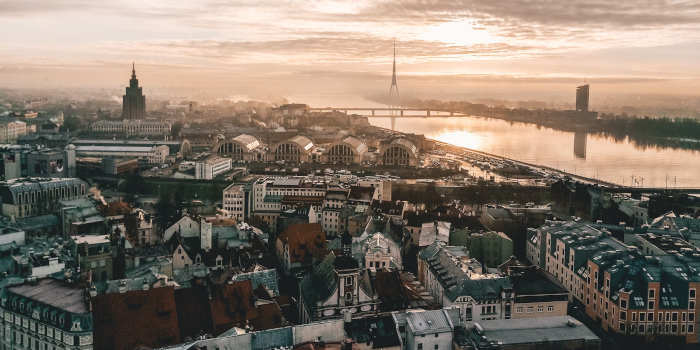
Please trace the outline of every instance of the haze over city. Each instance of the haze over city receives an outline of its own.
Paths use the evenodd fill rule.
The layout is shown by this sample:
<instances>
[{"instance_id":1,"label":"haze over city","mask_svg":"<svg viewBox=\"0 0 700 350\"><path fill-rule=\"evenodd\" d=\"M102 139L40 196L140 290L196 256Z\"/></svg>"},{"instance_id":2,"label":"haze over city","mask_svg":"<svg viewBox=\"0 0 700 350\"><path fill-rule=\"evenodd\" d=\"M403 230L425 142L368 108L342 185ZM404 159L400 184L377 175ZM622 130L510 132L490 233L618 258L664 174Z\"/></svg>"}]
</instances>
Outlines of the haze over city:
<instances>
[{"instance_id":1,"label":"haze over city","mask_svg":"<svg viewBox=\"0 0 700 350\"><path fill-rule=\"evenodd\" d=\"M401 89L406 97L465 99L490 98L510 100L531 99L560 103L572 96L565 88L585 81L596 85L592 103L604 104L623 95L622 105L638 95L675 95L694 100L700 90L700 5L692 1L586 1L546 2L514 0L494 2L487 0L459 1L252 1L63 1L7 0L0 2L0 23L3 29L0 51L0 78L6 88L120 88L131 61L136 61L142 78L154 95L194 93L216 97L271 98L288 97L292 99L315 98L314 105L332 104L333 96L365 97L386 92L390 75L392 41L396 38Z\"/></svg>"},{"instance_id":2,"label":"haze over city","mask_svg":"<svg viewBox=\"0 0 700 350\"><path fill-rule=\"evenodd\" d=\"M700 0L452 0L200 0L0 0L0 307L0 350L369 350L695 350L699 349L700 229Z\"/></svg>"}]
</instances>

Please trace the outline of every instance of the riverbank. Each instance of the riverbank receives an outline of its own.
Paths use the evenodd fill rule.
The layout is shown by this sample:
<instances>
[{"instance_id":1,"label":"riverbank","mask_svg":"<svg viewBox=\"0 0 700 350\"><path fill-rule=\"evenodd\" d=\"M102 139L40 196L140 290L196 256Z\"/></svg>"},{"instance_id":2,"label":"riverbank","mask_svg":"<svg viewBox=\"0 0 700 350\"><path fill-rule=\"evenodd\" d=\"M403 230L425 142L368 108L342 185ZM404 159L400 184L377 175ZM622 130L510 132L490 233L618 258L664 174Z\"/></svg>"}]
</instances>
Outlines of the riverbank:
<instances>
[{"instance_id":1,"label":"riverbank","mask_svg":"<svg viewBox=\"0 0 700 350\"><path fill-rule=\"evenodd\" d=\"M426 141L431 144L433 149L439 150L454 155L459 156L463 154L468 153L495 160L509 162L515 165L525 167L538 174L540 178L552 178L555 180L567 178L586 183L610 187L621 187L621 185L613 182L584 176L568 172L545 165L528 162L471 148L455 145L426 137ZM408 136L408 133L394 130L374 125L370 126L386 134L401 135ZM511 179L516 180L516 178Z\"/></svg>"},{"instance_id":2,"label":"riverbank","mask_svg":"<svg viewBox=\"0 0 700 350\"><path fill-rule=\"evenodd\" d=\"M656 147L690 150L700 150L700 121L688 118L653 118L622 115L602 114L562 110L510 108L471 103L462 101L411 100L403 104L408 107L423 108L437 110L453 111L481 117L499 119L511 122L525 123L567 132L584 132L613 138L618 141L628 140L641 148Z\"/></svg>"}]
</instances>

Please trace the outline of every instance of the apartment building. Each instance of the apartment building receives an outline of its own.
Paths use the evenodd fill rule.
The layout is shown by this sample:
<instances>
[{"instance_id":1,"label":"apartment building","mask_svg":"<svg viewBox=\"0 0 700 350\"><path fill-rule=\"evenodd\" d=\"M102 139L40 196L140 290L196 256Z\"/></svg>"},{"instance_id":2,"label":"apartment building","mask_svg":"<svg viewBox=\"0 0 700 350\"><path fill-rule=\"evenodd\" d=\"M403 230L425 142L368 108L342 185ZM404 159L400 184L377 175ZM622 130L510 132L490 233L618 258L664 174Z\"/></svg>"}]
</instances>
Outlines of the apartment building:
<instances>
[{"instance_id":1,"label":"apartment building","mask_svg":"<svg viewBox=\"0 0 700 350\"><path fill-rule=\"evenodd\" d=\"M640 240L630 240L628 245L613 237L607 230L584 223L547 221L542 227L529 230L526 252L528 259L548 272L568 290L575 299L584 305L587 316L600 321L603 329L620 334L654 338L659 336L676 337L686 343L698 343L696 311L697 291L700 286L700 251L680 238L658 237L651 233L642 234L641 240L654 246L653 250L638 247Z\"/></svg>"},{"instance_id":2,"label":"apartment building","mask_svg":"<svg viewBox=\"0 0 700 350\"><path fill-rule=\"evenodd\" d=\"M418 278L438 303L447 308L460 308L460 318L463 322L498 319L508 319L512 317L514 297L513 288L509 278L498 274L489 273L483 269L481 263L469 257L466 247L448 246L443 242L437 240L420 252L418 258Z\"/></svg>"},{"instance_id":3,"label":"apartment building","mask_svg":"<svg viewBox=\"0 0 700 350\"><path fill-rule=\"evenodd\" d=\"M345 209L348 202L348 189L334 188L327 191L322 204L322 227L327 236L331 237L335 237L345 232L347 225L347 217L344 212Z\"/></svg>"},{"instance_id":4,"label":"apartment building","mask_svg":"<svg viewBox=\"0 0 700 350\"><path fill-rule=\"evenodd\" d=\"M6 216L18 218L50 214L56 211L60 208L59 202L63 200L72 200L85 197L87 193L87 184L82 180L75 178L19 178L6 181L0 183L0 195L2 198L2 214Z\"/></svg>"},{"instance_id":5,"label":"apartment building","mask_svg":"<svg viewBox=\"0 0 700 350\"><path fill-rule=\"evenodd\" d=\"M2 335L0 342L3 349L72 349L89 350L93 349L93 317L83 288L71 285L65 282L49 278L44 278L9 287L3 289L0 308L2 312L0 323Z\"/></svg>"},{"instance_id":6,"label":"apartment building","mask_svg":"<svg viewBox=\"0 0 700 350\"><path fill-rule=\"evenodd\" d=\"M137 136L169 136L171 132L171 125L169 122L158 120L145 120L141 119L135 120L100 120L95 122L90 125L90 129L93 133L103 135L114 135Z\"/></svg>"},{"instance_id":7,"label":"apartment building","mask_svg":"<svg viewBox=\"0 0 700 350\"><path fill-rule=\"evenodd\" d=\"M24 121L9 120L0 121L0 143L13 143L17 140L19 136L27 134L27 125Z\"/></svg>"},{"instance_id":8,"label":"apartment building","mask_svg":"<svg viewBox=\"0 0 700 350\"><path fill-rule=\"evenodd\" d=\"M232 160L229 158L224 158L216 156L212 156L202 161L195 162L195 178L198 179L212 180L219 175L224 173L232 169Z\"/></svg>"},{"instance_id":9,"label":"apartment building","mask_svg":"<svg viewBox=\"0 0 700 350\"><path fill-rule=\"evenodd\" d=\"M282 209L282 202L285 197L311 197L322 198L326 195L327 186L326 182L320 179L301 177L269 177L259 179L253 182L251 200L252 214L262 220L272 228L276 228L277 224L277 219Z\"/></svg>"},{"instance_id":10,"label":"apartment building","mask_svg":"<svg viewBox=\"0 0 700 350\"><path fill-rule=\"evenodd\" d=\"M245 191L245 185L235 184L231 184L223 190L222 208L227 213L228 217L234 218L239 222L243 222L249 215L249 207L246 200L248 192Z\"/></svg>"}]
</instances>

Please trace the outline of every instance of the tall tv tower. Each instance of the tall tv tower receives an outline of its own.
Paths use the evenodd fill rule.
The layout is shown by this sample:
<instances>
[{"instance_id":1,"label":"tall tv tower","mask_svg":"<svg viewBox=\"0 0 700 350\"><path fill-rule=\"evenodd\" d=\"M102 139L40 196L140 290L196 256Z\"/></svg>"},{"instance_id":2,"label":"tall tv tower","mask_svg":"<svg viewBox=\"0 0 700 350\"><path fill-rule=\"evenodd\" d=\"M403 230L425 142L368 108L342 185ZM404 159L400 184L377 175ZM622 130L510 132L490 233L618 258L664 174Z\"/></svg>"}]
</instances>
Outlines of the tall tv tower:
<instances>
[{"instance_id":1,"label":"tall tv tower","mask_svg":"<svg viewBox=\"0 0 700 350\"><path fill-rule=\"evenodd\" d=\"M396 68L396 44L394 38L393 47L393 59L392 78L391 85L389 91L389 108L396 108L400 107L400 99L398 87L397 83ZM395 128L395 117L392 116L391 121L391 129L394 130ZM396 111L391 111L391 113L393 116Z\"/></svg>"}]
</instances>

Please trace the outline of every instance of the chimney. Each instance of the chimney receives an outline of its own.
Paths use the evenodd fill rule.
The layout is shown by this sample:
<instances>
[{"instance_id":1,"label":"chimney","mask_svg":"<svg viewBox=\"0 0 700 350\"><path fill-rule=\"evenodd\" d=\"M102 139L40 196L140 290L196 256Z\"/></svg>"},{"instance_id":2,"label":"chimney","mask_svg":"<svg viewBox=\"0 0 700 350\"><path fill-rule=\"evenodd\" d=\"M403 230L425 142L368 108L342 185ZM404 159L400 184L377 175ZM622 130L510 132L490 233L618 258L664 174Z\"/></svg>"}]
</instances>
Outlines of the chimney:
<instances>
[{"instance_id":1,"label":"chimney","mask_svg":"<svg viewBox=\"0 0 700 350\"><path fill-rule=\"evenodd\" d=\"M200 225L200 246L202 250L207 251L212 250L212 223L208 222L201 218Z\"/></svg>"},{"instance_id":2,"label":"chimney","mask_svg":"<svg viewBox=\"0 0 700 350\"><path fill-rule=\"evenodd\" d=\"M120 280L119 283L119 293L126 293L128 290L127 284L127 280Z\"/></svg>"}]
</instances>

